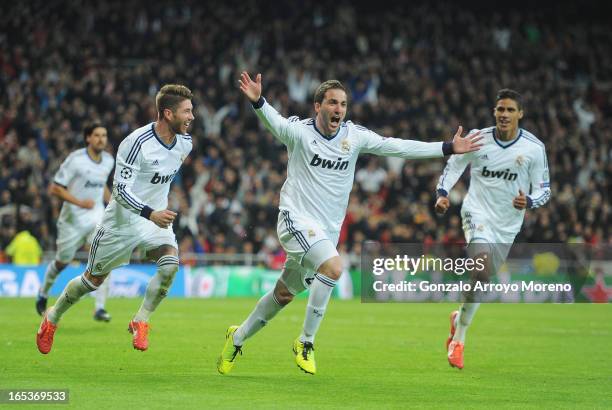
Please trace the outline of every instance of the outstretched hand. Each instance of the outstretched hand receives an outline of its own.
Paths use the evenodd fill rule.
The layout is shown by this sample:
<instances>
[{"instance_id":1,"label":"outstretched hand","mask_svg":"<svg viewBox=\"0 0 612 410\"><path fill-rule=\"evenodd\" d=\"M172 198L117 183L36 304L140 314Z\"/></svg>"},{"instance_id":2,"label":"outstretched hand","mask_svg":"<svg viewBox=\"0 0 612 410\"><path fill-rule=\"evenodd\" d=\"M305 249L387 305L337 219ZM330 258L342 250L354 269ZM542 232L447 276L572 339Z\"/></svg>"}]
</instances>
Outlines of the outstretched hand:
<instances>
[{"instance_id":1,"label":"outstretched hand","mask_svg":"<svg viewBox=\"0 0 612 410\"><path fill-rule=\"evenodd\" d=\"M240 76L239 82L240 90L248 97L251 102L257 102L261 96L262 91L261 74L257 74L255 81L252 80L247 72L243 71Z\"/></svg>"},{"instance_id":2,"label":"outstretched hand","mask_svg":"<svg viewBox=\"0 0 612 410\"><path fill-rule=\"evenodd\" d=\"M463 127L460 125L452 141L453 145L453 154L461 154L470 152L477 151L481 148L483 144L478 142L482 141L483 136L480 135L480 131L468 135L464 138L462 138Z\"/></svg>"}]
</instances>

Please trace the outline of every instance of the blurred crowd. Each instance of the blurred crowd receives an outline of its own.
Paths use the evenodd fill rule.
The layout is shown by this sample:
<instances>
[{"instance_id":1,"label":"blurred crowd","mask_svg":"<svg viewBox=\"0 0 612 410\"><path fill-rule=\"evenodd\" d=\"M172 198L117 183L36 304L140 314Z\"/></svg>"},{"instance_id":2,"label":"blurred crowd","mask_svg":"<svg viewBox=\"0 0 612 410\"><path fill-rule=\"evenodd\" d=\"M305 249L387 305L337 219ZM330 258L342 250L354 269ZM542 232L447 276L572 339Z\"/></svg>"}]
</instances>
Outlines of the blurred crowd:
<instances>
[{"instance_id":1,"label":"blurred crowd","mask_svg":"<svg viewBox=\"0 0 612 410\"><path fill-rule=\"evenodd\" d=\"M520 126L536 134L546 145L551 173L552 201L545 207L528 213L518 241L610 243L610 179L612 171L612 31L604 16L575 6L525 10L466 7L444 2L355 7L350 1L305 2L290 6L280 2L232 1L219 2L69 1L25 2L6 7L0 20L0 250L5 249L18 230L17 209L44 250L54 250L59 201L48 196L45 189L66 155L83 144L82 126L97 119L108 127L111 153L131 130L155 119L154 94L166 82L182 82L195 92L194 149L171 188L170 207L180 213L175 228L182 253L248 253L268 256L274 265L283 261L276 235L278 196L286 174L287 150L263 129L236 86L239 71L263 74L264 96L285 115L313 116L312 93L321 81L336 77L350 88L349 119L383 135L429 141L449 140L460 123L467 129L493 126L492 108L497 89L514 88L525 96L525 116ZM469 180L464 176L451 195L452 209L444 218L434 215L435 186L445 160L405 161L401 159L361 156L339 245L346 252L358 255L363 240L461 242L462 234L458 211Z\"/></svg>"}]
</instances>

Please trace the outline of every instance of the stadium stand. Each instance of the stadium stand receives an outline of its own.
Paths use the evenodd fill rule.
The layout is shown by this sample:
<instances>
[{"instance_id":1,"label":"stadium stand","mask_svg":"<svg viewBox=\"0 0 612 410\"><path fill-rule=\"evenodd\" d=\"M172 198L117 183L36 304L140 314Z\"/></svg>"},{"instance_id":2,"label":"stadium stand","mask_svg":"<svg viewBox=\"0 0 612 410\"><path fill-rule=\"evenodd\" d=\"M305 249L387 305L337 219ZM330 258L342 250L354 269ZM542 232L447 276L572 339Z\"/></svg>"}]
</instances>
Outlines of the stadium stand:
<instances>
[{"instance_id":1,"label":"stadium stand","mask_svg":"<svg viewBox=\"0 0 612 410\"><path fill-rule=\"evenodd\" d=\"M275 232L279 190L284 179L287 151L260 127L249 105L240 97L236 84L240 69L263 73L267 99L283 112L312 116L312 92L321 80L338 78L351 88L349 119L385 135L433 141L450 138L459 123L468 129L493 125L491 102L499 88L508 87L521 91L527 100L522 125L546 143L554 197L546 207L528 213L518 241L611 243L610 182L612 175L612 32L604 18L579 19L572 8L499 12L487 7L475 13L450 3L397 5L382 9L328 1L308 3L300 7L280 7L274 2L176 2L169 6L145 1L63 2L21 2L7 7L0 20L0 255L17 232L17 211L34 226L33 233L45 251L53 250L60 203L46 194L46 187L66 154L82 144L82 127L91 120L100 120L108 127L112 153L129 131L154 119L153 95L164 82L182 82L195 92L194 150L174 182L169 206L180 213L175 226L182 253L261 254L275 265L282 256ZM442 160L418 162L362 156L340 241L349 253L358 254L363 239L387 241L461 241L458 207L468 180L460 182L451 196L452 210L442 219L433 213L435 183L444 164Z\"/></svg>"}]
</instances>

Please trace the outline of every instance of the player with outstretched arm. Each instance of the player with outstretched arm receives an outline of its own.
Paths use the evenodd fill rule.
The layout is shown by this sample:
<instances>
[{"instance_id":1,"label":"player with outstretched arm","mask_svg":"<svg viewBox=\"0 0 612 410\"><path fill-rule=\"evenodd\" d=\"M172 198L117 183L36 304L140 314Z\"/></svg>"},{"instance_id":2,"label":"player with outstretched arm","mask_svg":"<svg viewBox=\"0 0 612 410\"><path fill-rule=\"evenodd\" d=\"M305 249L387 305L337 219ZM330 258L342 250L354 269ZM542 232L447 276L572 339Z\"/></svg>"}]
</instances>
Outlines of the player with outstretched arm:
<instances>
[{"instance_id":1,"label":"player with outstretched arm","mask_svg":"<svg viewBox=\"0 0 612 410\"><path fill-rule=\"evenodd\" d=\"M240 326L230 326L226 333L226 342L217 363L217 370L223 374L230 372L245 341L256 333L299 293L309 288L310 290L302 332L293 345L296 363L304 372L315 374L314 339L327 307L333 289L342 271L342 261L336 248L354 178L356 162L360 152L412 159L439 158L447 155L475 151L480 147L478 133L461 139L462 127L458 130L452 142L436 142L430 143L394 138L386 138L350 121L344 121L348 105L346 88L337 80L329 80L320 85L314 95L315 118L302 120L296 117L284 118L262 97L262 83L260 73L253 82L248 73L242 72L239 82L241 91L251 102L256 114L264 125L279 141L287 146L289 155L287 178L281 190L277 231L279 240L288 255L281 275L274 288L260 299L251 313Z\"/></svg>"}]
</instances>

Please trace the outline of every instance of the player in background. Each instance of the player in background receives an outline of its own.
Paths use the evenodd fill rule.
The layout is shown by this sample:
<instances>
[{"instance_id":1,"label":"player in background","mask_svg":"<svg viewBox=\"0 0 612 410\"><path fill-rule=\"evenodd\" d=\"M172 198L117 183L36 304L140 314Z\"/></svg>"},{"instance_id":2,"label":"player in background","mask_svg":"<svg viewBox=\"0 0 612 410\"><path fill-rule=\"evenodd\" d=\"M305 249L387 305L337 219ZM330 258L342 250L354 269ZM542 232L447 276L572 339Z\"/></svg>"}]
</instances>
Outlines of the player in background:
<instances>
[{"instance_id":1,"label":"player in background","mask_svg":"<svg viewBox=\"0 0 612 410\"><path fill-rule=\"evenodd\" d=\"M344 122L348 104L346 89L339 81L332 80L321 83L314 97L315 119L300 120L296 117L284 118L262 97L261 74L254 81L243 71L239 82L241 91L251 102L256 114L268 130L287 147L289 154L287 178L281 190L277 233L287 256L283 271L273 290L262 297L246 320L239 326L230 326L226 333L226 342L217 363L217 370L224 375L231 370L244 342L258 331L300 292L310 288L302 334L294 341L293 349L297 366L307 373L315 374L314 339L323 317L333 289L344 268L336 247L353 183L357 158L362 153L409 158L435 158L477 150L479 138L477 134L461 139L462 127L458 130L452 142L437 142L431 143L383 137L350 121Z\"/></svg>"},{"instance_id":2,"label":"player in background","mask_svg":"<svg viewBox=\"0 0 612 410\"><path fill-rule=\"evenodd\" d=\"M493 112L496 125L479 131L483 139L483 146L479 151L460 156L452 155L438 181L435 211L443 215L449 208L448 194L469 164L470 166L470 186L461 209L462 222L469 253L473 255L487 255L488 266L485 278L494 275L505 261L515 237L521 228L526 208L538 208L548 201L551 195L548 166L544 144L531 133L519 127L519 121L524 115L522 96L514 90L503 89L498 92ZM446 343L449 364L460 369L464 366L463 355L466 332L479 305L472 295L464 295L468 297L459 310L451 313L450 334Z\"/></svg>"},{"instance_id":3,"label":"player in background","mask_svg":"<svg viewBox=\"0 0 612 410\"><path fill-rule=\"evenodd\" d=\"M51 350L57 325L63 314L84 295L97 289L104 281L110 271L129 262L133 250L138 247L143 251L148 259L156 261L157 271L148 284L142 305L127 328L133 335L133 348L143 351L148 348L149 318L166 295L179 268L178 246L171 226L177 214L167 208L170 185L184 160L192 149L192 140L187 131L193 120L192 93L186 86L171 84L162 87L156 96L157 120L134 131L122 141L117 151L112 198L104 213L102 221L97 227L90 251L88 263L84 273L70 281L53 307L47 310L37 333L37 345L40 352L46 354Z\"/></svg>"},{"instance_id":4,"label":"player in background","mask_svg":"<svg viewBox=\"0 0 612 410\"><path fill-rule=\"evenodd\" d=\"M43 283L39 290L36 302L36 309L39 315L43 314L47 307L48 293L60 272L74 259L75 253L85 244L90 247L96 225L101 221L104 211L104 202L109 203L111 195L106 183L114 165L114 158L105 151L108 139L106 128L99 124L95 123L84 128L84 136L87 146L74 151L64 160L49 187L48 192L64 201L57 224L57 252L54 260L49 263L46 270ZM108 280L96 292L94 320L109 322L111 318L110 314L105 310L105 304L108 293Z\"/></svg>"}]
</instances>

